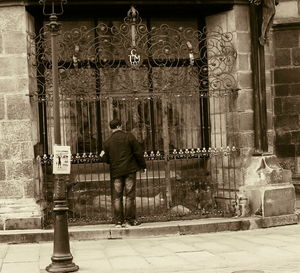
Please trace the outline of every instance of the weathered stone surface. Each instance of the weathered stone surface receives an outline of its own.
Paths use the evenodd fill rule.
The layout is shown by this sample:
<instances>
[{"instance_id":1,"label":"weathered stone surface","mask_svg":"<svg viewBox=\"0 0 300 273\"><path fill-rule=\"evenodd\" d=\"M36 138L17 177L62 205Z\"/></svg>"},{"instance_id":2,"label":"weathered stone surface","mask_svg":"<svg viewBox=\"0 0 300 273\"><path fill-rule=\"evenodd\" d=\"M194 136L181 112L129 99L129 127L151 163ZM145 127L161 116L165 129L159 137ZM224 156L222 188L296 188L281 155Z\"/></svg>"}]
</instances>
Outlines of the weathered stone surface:
<instances>
[{"instance_id":1,"label":"weathered stone surface","mask_svg":"<svg viewBox=\"0 0 300 273\"><path fill-rule=\"evenodd\" d=\"M26 23L25 10L25 6L12 6L10 7L4 7L0 8L0 32L19 31L25 31Z\"/></svg>"},{"instance_id":2,"label":"weathered stone surface","mask_svg":"<svg viewBox=\"0 0 300 273\"><path fill-rule=\"evenodd\" d=\"M15 78L7 79L9 78L0 78L0 94L3 93L7 93L11 94L16 92L17 90L17 86Z\"/></svg>"},{"instance_id":3,"label":"weathered stone surface","mask_svg":"<svg viewBox=\"0 0 300 273\"><path fill-rule=\"evenodd\" d=\"M287 225L294 224L298 224L298 216L295 214L291 214L289 215L284 215L268 217L264 217L262 220L262 227L267 228L271 227Z\"/></svg>"},{"instance_id":4,"label":"weathered stone surface","mask_svg":"<svg viewBox=\"0 0 300 273\"><path fill-rule=\"evenodd\" d=\"M295 205L295 187L291 184L286 183L284 184L260 185L252 186L244 186L240 188L240 191L243 191L249 200L250 212L252 215L256 214L261 215L264 217L276 216L292 214L294 213Z\"/></svg>"},{"instance_id":5,"label":"weathered stone surface","mask_svg":"<svg viewBox=\"0 0 300 273\"><path fill-rule=\"evenodd\" d=\"M247 6L236 6L235 9L236 13L235 11L236 27L237 31L250 31L249 11L249 10Z\"/></svg>"},{"instance_id":6,"label":"weathered stone surface","mask_svg":"<svg viewBox=\"0 0 300 273\"><path fill-rule=\"evenodd\" d=\"M41 214L40 207L38 206L33 198L22 198L18 199L8 199L4 200L4 199L0 200L0 219L4 224L4 228L9 230L14 229L28 229L41 228Z\"/></svg>"},{"instance_id":7,"label":"weathered stone surface","mask_svg":"<svg viewBox=\"0 0 300 273\"><path fill-rule=\"evenodd\" d=\"M243 112L239 114L239 130L242 131L249 131L253 130L254 126L253 121L254 115L252 111L250 112Z\"/></svg>"},{"instance_id":8,"label":"weathered stone surface","mask_svg":"<svg viewBox=\"0 0 300 273\"><path fill-rule=\"evenodd\" d=\"M7 161L6 164L7 176L7 180L21 179L28 178L32 178L33 176L33 161L31 160L25 160L23 161Z\"/></svg>"},{"instance_id":9,"label":"weathered stone surface","mask_svg":"<svg viewBox=\"0 0 300 273\"><path fill-rule=\"evenodd\" d=\"M245 185L264 185L276 183L282 183L282 169L279 164L276 157L273 155L269 155L271 156L253 156L249 165L247 168L245 176Z\"/></svg>"},{"instance_id":10,"label":"weathered stone surface","mask_svg":"<svg viewBox=\"0 0 300 273\"><path fill-rule=\"evenodd\" d=\"M238 78L237 80L239 84L240 88L252 88L252 73L250 72L239 72L237 78Z\"/></svg>"},{"instance_id":11,"label":"weathered stone surface","mask_svg":"<svg viewBox=\"0 0 300 273\"><path fill-rule=\"evenodd\" d=\"M33 198L38 197L37 194L35 187L35 183L34 179L31 179L24 182L24 197L27 198Z\"/></svg>"},{"instance_id":12,"label":"weathered stone surface","mask_svg":"<svg viewBox=\"0 0 300 273\"><path fill-rule=\"evenodd\" d=\"M284 48L286 49L277 49L275 52L275 65L278 67L291 65L291 50L288 48Z\"/></svg>"},{"instance_id":13,"label":"weathered stone surface","mask_svg":"<svg viewBox=\"0 0 300 273\"><path fill-rule=\"evenodd\" d=\"M274 32L274 43L276 48L287 48L298 47L298 39L299 33L298 35L298 30L285 30L283 31L278 31Z\"/></svg>"},{"instance_id":14,"label":"weathered stone surface","mask_svg":"<svg viewBox=\"0 0 300 273\"><path fill-rule=\"evenodd\" d=\"M0 95L0 120L5 118L5 105L4 96L2 95Z\"/></svg>"},{"instance_id":15,"label":"weathered stone surface","mask_svg":"<svg viewBox=\"0 0 300 273\"><path fill-rule=\"evenodd\" d=\"M24 186L22 183L22 181L15 180L13 181L4 181L1 183L0 192L0 201L1 199L16 198L22 198L24 195Z\"/></svg>"},{"instance_id":16,"label":"weathered stone surface","mask_svg":"<svg viewBox=\"0 0 300 273\"><path fill-rule=\"evenodd\" d=\"M297 96L287 97L283 97L282 100L282 111L286 114L297 114L299 113L300 105L300 97L299 95Z\"/></svg>"},{"instance_id":17,"label":"weathered stone surface","mask_svg":"<svg viewBox=\"0 0 300 273\"><path fill-rule=\"evenodd\" d=\"M275 69L274 74L274 80L275 84L282 84L299 83L300 81L300 68L298 67L294 67L296 68L287 68Z\"/></svg>"},{"instance_id":18,"label":"weathered stone surface","mask_svg":"<svg viewBox=\"0 0 300 273\"><path fill-rule=\"evenodd\" d=\"M290 185L283 186L274 188L274 187L270 188L270 187L264 189L263 202L263 216L265 217L282 215L293 214L295 209L295 191L294 187L291 183Z\"/></svg>"},{"instance_id":19,"label":"weathered stone surface","mask_svg":"<svg viewBox=\"0 0 300 273\"><path fill-rule=\"evenodd\" d=\"M250 69L250 59L249 54L238 54L238 70L243 71L249 71Z\"/></svg>"},{"instance_id":20,"label":"weathered stone surface","mask_svg":"<svg viewBox=\"0 0 300 273\"><path fill-rule=\"evenodd\" d=\"M26 33L18 31L10 31L12 32L7 32L3 34L3 38L4 52L7 54L19 54L26 53L27 48L26 45L27 40L26 42L27 36L26 38Z\"/></svg>"},{"instance_id":21,"label":"weathered stone surface","mask_svg":"<svg viewBox=\"0 0 300 273\"><path fill-rule=\"evenodd\" d=\"M26 119L30 119L30 110L29 97L24 94L19 94L17 95L8 95L6 96L7 100L7 118L11 120L12 119L19 120Z\"/></svg>"},{"instance_id":22,"label":"weathered stone surface","mask_svg":"<svg viewBox=\"0 0 300 273\"><path fill-rule=\"evenodd\" d=\"M0 143L0 160L9 160L13 159L20 160L22 157L22 152L19 143Z\"/></svg>"},{"instance_id":23,"label":"weathered stone surface","mask_svg":"<svg viewBox=\"0 0 300 273\"><path fill-rule=\"evenodd\" d=\"M23 141L30 141L31 139L31 122L28 120L21 120L23 121L17 120L19 121L6 121L0 122L0 142L7 142L7 143Z\"/></svg>"},{"instance_id":24,"label":"weathered stone surface","mask_svg":"<svg viewBox=\"0 0 300 273\"><path fill-rule=\"evenodd\" d=\"M252 110L253 108L253 91L251 90L243 90L239 91L236 104L236 109L237 111L241 111Z\"/></svg>"},{"instance_id":25,"label":"weathered stone surface","mask_svg":"<svg viewBox=\"0 0 300 273\"><path fill-rule=\"evenodd\" d=\"M247 53L251 52L251 44L250 33L237 33L237 40L238 44L237 49L239 53Z\"/></svg>"},{"instance_id":26,"label":"weathered stone surface","mask_svg":"<svg viewBox=\"0 0 300 273\"><path fill-rule=\"evenodd\" d=\"M300 93L300 84L291 84L290 87L290 94L291 96L295 95L299 95Z\"/></svg>"},{"instance_id":27,"label":"weathered stone surface","mask_svg":"<svg viewBox=\"0 0 300 273\"><path fill-rule=\"evenodd\" d=\"M5 163L4 161L0 161L0 181L2 181L6 180L6 174L5 167Z\"/></svg>"},{"instance_id":28,"label":"weathered stone surface","mask_svg":"<svg viewBox=\"0 0 300 273\"><path fill-rule=\"evenodd\" d=\"M26 159L30 159L31 161L34 157L34 149L33 145L31 141L27 142L22 142L20 143L21 149L21 155L23 160Z\"/></svg>"},{"instance_id":29,"label":"weathered stone surface","mask_svg":"<svg viewBox=\"0 0 300 273\"><path fill-rule=\"evenodd\" d=\"M27 71L27 60L25 56L3 56L5 57L0 57L0 75L3 76L22 76L26 75Z\"/></svg>"},{"instance_id":30,"label":"weathered stone surface","mask_svg":"<svg viewBox=\"0 0 300 273\"><path fill-rule=\"evenodd\" d=\"M293 114L288 115L277 115L275 119L275 124L276 128L279 128L286 131L293 130L299 130L300 128L299 116L295 114Z\"/></svg>"},{"instance_id":31,"label":"weathered stone surface","mask_svg":"<svg viewBox=\"0 0 300 273\"><path fill-rule=\"evenodd\" d=\"M282 144L277 144L276 147L276 152L279 157L294 157L295 155L296 146L295 145L287 144L288 145Z\"/></svg>"},{"instance_id":32,"label":"weathered stone surface","mask_svg":"<svg viewBox=\"0 0 300 273\"><path fill-rule=\"evenodd\" d=\"M12 230L33 229L42 228L41 219L41 217L25 217L23 218L19 218L5 219L4 224L4 229L7 230Z\"/></svg>"},{"instance_id":33,"label":"weathered stone surface","mask_svg":"<svg viewBox=\"0 0 300 273\"><path fill-rule=\"evenodd\" d=\"M289 94L290 90L290 85L286 84L282 85L275 85L275 96L287 96Z\"/></svg>"}]
</instances>

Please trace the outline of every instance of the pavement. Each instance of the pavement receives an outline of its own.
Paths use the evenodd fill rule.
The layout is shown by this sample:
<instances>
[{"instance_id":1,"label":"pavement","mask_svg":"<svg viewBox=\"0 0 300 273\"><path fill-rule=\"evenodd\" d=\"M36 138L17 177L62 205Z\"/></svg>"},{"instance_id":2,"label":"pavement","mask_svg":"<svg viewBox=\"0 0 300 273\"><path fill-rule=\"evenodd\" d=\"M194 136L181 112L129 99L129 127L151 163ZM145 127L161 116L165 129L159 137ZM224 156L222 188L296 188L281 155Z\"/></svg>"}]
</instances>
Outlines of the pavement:
<instances>
[{"instance_id":1,"label":"pavement","mask_svg":"<svg viewBox=\"0 0 300 273\"><path fill-rule=\"evenodd\" d=\"M79 273L161 273L165 272L190 273L194 272L209 273L231 273L235 272L244 273L300 273L300 224L293 224L284 226L234 231L226 231L185 235L181 234L170 234L132 237L126 236L115 238L106 238L85 240L70 239L70 247L74 263L80 267ZM50 264L53 251L53 242L46 241L31 243L0 243L0 249L1 273L46 273L45 268ZM122 229L123 232L142 229L144 224L140 226ZM114 230L112 225L110 230Z\"/></svg>"}]
</instances>

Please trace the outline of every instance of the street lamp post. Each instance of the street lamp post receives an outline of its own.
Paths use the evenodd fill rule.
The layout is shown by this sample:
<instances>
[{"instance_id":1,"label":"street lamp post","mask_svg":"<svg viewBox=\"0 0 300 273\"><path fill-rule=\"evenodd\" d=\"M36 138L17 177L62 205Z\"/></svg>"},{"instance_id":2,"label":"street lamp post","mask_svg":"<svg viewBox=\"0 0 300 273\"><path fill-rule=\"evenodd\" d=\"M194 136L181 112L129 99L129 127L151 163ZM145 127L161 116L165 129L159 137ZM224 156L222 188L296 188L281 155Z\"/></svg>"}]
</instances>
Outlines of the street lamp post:
<instances>
[{"instance_id":1,"label":"street lamp post","mask_svg":"<svg viewBox=\"0 0 300 273\"><path fill-rule=\"evenodd\" d=\"M67 215L68 210L66 198L65 174L56 174L54 178L54 192L53 196L54 204L53 210L54 216L54 241L53 254L51 258L52 262L46 269L49 272L73 272L78 271L79 267L73 263L73 257L70 250ZM57 48L56 48L58 33L59 35L60 25L57 21L57 15L61 15L63 12L63 6L66 2L66 0L59 0L60 6L60 11L55 13L55 0L51 1L52 5L52 9L51 13L46 13L45 10L47 0L40 0L40 3L43 4L43 14L49 16L50 21L47 27L50 33L51 43L52 78L53 88L53 105L54 127L54 139L55 145L61 145L60 111L59 93L58 84L58 69Z\"/></svg>"}]
</instances>

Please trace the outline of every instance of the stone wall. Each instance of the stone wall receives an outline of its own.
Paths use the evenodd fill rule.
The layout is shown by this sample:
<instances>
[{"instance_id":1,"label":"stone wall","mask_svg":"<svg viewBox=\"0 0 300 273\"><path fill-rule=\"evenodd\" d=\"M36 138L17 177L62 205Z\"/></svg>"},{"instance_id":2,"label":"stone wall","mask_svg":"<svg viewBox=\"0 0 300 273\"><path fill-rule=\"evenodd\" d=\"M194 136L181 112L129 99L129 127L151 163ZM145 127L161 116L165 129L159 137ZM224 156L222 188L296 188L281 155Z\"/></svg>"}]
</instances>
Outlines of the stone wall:
<instances>
[{"instance_id":1,"label":"stone wall","mask_svg":"<svg viewBox=\"0 0 300 273\"><path fill-rule=\"evenodd\" d=\"M274 115L276 135L276 153L281 162L284 167L292 170L294 174L300 172L300 168L297 163L300 156L300 47L300 22L299 9L297 1L283 1L278 5L274 26L274 35L273 33L275 62L274 73L274 105L275 111Z\"/></svg>"},{"instance_id":2,"label":"stone wall","mask_svg":"<svg viewBox=\"0 0 300 273\"><path fill-rule=\"evenodd\" d=\"M237 59L233 73L236 79L238 91L231 99L229 107L229 119L222 119L224 123L222 127L228 132L222 132L221 136L227 138L216 142L221 142L238 147L240 154L240 161L237 165L241 171L238 177L240 186L244 184L244 174L246 171L243 166L247 167L247 162L251 157L254 151L254 115L252 75L251 58L251 35L249 9L249 5L236 5L233 9L227 12L210 16L206 19L208 29L214 26L221 26L224 31L232 32L234 37L233 40L235 48L237 52ZM272 42L265 46L266 85L266 92L268 125L267 132L268 136L269 152L273 152L273 141L274 137L273 120L273 111L271 81L272 55ZM214 132L212 127L212 137L214 137ZM215 109L211 106L211 110Z\"/></svg>"},{"instance_id":3,"label":"stone wall","mask_svg":"<svg viewBox=\"0 0 300 273\"><path fill-rule=\"evenodd\" d=\"M27 57L27 28L28 24L26 11L24 6L19 5L3 6L0 6L0 185L0 219L4 228L11 228L6 220L9 214L16 216L19 212L23 217L26 213L31 216L40 214L34 202L35 194L33 160L32 124L31 119L31 108L29 100L29 95ZM28 228L32 226L26 224Z\"/></svg>"}]
</instances>

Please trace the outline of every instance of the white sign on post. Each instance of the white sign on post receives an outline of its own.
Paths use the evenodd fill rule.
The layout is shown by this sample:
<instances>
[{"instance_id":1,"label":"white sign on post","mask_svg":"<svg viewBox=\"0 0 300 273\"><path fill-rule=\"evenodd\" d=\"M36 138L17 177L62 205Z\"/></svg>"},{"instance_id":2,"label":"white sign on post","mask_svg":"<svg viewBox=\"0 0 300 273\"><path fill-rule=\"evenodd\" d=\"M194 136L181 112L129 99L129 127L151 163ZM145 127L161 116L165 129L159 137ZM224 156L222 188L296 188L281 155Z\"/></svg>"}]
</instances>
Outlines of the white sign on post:
<instances>
[{"instance_id":1,"label":"white sign on post","mask_svg":"<svg viewBox=\"0 0 300 273\"><path fill-rule=\"evenodd\" d=\"M70 146L64 146L54 145L53 148L53 174L70 174L71 170L71 151Z\"/></svg>"}]
</instances>

